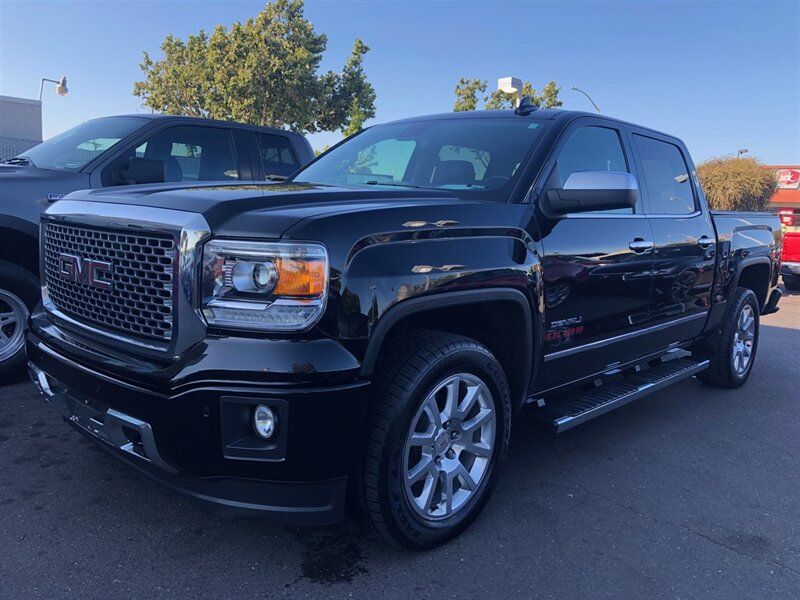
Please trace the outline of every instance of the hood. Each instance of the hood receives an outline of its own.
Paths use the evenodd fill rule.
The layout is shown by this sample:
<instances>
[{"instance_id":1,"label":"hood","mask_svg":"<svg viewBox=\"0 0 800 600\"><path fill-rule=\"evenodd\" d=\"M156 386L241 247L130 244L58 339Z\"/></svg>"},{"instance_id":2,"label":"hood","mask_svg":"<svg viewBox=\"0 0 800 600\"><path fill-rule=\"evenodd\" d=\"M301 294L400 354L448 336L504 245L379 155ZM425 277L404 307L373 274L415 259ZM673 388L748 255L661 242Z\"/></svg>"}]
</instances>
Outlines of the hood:
<instances>
[{"instance_id":1,"label":"hood","mask_svg":"<svg viewBox=\"0 0 800 600\"><path fill-rule=\"evenodd\" d=\"M0 168L0 222L7 222L14 218L15 228L24 227L33 233L37 230L41 212L47 208L51 202L71 192L89 186L89 176L83 173L45 169L31 166L2 164Z\"/></svg>"},{"instance_id":2,"label":"hood","mask_svg":"<svg viewBox=\"0 0 800 600\"><path fill-rule=\"evenodd\" d=\"M327 214L363 212L383 207L438 203L450 204L459 200L451 192L434 190L420 190L382 187L368 188L347 188L310 184L244 183L179 185L160 184L152 186L128 186L98 190L84 190L69 195L68 199L81 200L162 208L202 214L216 235L236 237L277 237L302 220Z\"/></svg>"},{"instance_id":3,"label":"hood","mask_svg":"<svg viewBox=\"0 0 800 600\"><path fill-rule=\"evenodd\" d=\"M3 185L14 182L25 182L44 181L51 182L74 181L81 181L88 178L85 174L73 171L64 171L49 169L45 169L33 166L26 165L6 164L0 164L0 181ZM74 191L75 187L64 192L67 193Z\"/></svg>"}]
</instances>

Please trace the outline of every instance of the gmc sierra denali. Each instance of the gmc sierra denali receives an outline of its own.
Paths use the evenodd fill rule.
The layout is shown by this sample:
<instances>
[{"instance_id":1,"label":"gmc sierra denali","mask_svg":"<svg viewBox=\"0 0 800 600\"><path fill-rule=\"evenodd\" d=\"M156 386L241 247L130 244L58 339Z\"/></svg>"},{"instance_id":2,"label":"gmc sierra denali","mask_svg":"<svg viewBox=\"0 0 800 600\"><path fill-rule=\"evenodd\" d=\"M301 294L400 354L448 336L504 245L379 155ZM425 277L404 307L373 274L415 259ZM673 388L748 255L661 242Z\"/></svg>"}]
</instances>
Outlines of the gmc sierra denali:
<instances>
[{"instance_id":1,"label":"gmc sierra denali","mask_svg":"<svg viewBox=\"0 0 800 600\"><path fill-rule=\"evenodd\" d=\"M143 186L77 192L52 205L41 220L43 304L32 316L26 343L31 377L71 426L143 473L223 514L259 514L291 524L328 524L340 520L349 494L368 523L385 539L414 549L436 546L463 531L487 502L508 447L513 415L520 410L557 433L689 377L729 389L743 385L752 370L759 340L759 316L777 310L782 227L775 215L709 212L688 151L677 138L612 118L566 111L536 110L526 101L515 111L472 112L414 118L372 127L340 143L282 184L237 184L165 190Z\"/></svg>"},{"instance_id":2,"label":"gmc sierra denali","mask_svg":"<svg viewBox=\"0 0 800 600\"><path fill-rule=\"evenodd\" d=\"M31 309L39 302L38 239L40 214L53 202L74 190L158 182L189 184L217 180L259 180L290 175L314 157L308 141L301 135L290 131L198 118L150 114L105 117L88 121L50 139L0 164L0 379L24 374L24 324Z\"/></svg>"}]
</instances>

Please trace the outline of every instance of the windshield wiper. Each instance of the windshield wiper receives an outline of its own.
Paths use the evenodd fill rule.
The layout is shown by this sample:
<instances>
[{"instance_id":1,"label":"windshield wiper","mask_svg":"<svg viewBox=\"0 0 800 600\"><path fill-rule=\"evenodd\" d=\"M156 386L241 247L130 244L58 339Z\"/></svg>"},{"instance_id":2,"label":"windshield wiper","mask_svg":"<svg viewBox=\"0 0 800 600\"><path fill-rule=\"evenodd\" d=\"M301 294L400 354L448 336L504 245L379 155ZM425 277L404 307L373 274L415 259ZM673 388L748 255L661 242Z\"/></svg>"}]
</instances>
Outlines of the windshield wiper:
<instances>
[{"instance_id":1,"label":"windshield wiper","mask_svg":"<svg viewBox=\"0 0 800 600\"><path fill-rule=\"evenodd\" d=\"M376 185L398 187L403 187L417 189L437 189L434 188L416 185L406 183L394 182L385 182L374 180L370 180L363 183L366 185Z\"/></svg>"},{"instance_id":2,"label":"windshield wiper","mask_svg":"<svg viewBox=\"0 0 800 600\"><path fill-rule=\"evenodd\" d=\"M16 165L31 166L35 166L29 158L21 156L16 156L18 157L13 157L6 160L1 163L3 164Z\"/></svg>"}]
</instances>

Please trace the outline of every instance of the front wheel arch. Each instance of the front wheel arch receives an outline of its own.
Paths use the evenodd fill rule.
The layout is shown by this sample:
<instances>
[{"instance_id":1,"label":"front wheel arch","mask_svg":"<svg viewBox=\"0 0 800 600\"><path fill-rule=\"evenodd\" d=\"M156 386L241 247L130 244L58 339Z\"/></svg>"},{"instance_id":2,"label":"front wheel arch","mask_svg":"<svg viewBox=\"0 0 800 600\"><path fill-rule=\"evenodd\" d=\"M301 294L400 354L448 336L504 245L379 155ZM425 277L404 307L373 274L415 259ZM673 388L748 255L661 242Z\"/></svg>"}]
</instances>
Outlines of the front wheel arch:
<instances>
[{"instance_id":1,"label":"front wheel arch","mask_svg":"<svg viewBox=\"0 0 800 600\"><path fill-rule=\"evenodd\" d=\"M521 291L511 288L490 288L478 290L469 290L441 293L405 300L389 308L374 328L362 362L361 375L370 378L378 365L381 354L392 339L416 330L432 330L461 335L475 340L486 346L497 357L506 375L512 395L512 404L515 412L522 406L527 396L530 383L535 376L533 347L541 347L541 328L533 313L529 300Z\"/></svg>"}]
</instances>

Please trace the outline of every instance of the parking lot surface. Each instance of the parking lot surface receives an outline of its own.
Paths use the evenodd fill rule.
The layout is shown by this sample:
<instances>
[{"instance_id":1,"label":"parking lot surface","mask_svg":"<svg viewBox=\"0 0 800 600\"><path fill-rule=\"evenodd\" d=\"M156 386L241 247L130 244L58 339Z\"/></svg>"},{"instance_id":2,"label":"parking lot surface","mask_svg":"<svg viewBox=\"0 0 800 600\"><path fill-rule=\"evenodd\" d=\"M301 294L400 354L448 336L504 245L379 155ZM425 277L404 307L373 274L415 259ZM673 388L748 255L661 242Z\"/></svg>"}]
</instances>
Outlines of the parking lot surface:
<instances>
[{"instance_id":1,"label":"parking lot surface","mask_svg":"<svg viewBox=\"0 0 800 600\"><path fill-rule=\"evenodd\" d=\"M756 366L748 384L736 391L713 389L692 379L554 438L541 433L523 413L515 422L509 456L494 497L473 527L464 536L433 552L411 553L391 548L362 531L353 519L327 529L296 529L243 520L225 520L212 517L113 459L67 426L27 382L0 388L0 598L90 598L375 597L432 598L800 598L800 294L783 298L780 313L763 318Z\"/></svg>"}]
</instances>

